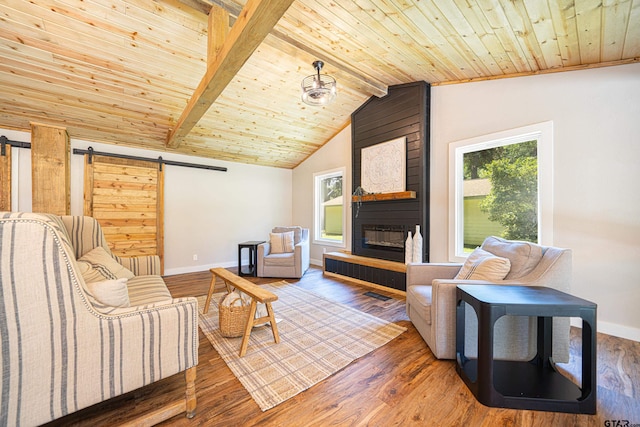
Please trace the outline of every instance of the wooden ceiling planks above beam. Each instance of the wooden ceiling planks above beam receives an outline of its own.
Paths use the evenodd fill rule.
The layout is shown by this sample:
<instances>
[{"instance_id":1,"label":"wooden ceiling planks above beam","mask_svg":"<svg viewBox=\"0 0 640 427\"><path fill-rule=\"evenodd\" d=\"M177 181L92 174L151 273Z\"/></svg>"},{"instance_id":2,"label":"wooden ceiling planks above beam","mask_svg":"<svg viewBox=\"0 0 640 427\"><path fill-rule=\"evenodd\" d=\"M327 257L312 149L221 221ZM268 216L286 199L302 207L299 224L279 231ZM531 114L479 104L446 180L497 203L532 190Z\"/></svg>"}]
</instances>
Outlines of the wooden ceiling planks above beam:
<instances>
[{"instance_id":1,"label":"wooden ceiling planks above beam","mask_svg":"<svg viewBox=\"0 0 640 427\"><path fill-rule=\"evenodd\" d=\"M322 58L325 62L330 62L331 66L343 73L342 79L351 81L356 88L365 93L379 97L385 96L388 92L388 86L372 77L359 71L353 66L341 60L336 56L329 53L321 49L315 49L308 45L301 43L281 32L274 30L272 33L273 37L268 37L265 42L269 45L283 52L286 52L295 57L295 52L304 52L314 59ZM312 66L312 61L309 61L309 74L313 74L314 70Z\"/></svg>"},{"instance_id":2,"label":"wooden ceiling planks above beam","mask_svg":"<svg viewBox=\"0 0 640 427\"><path fill-rule=\"evenodd\" d=\"M358 64L360 68L345 60L325 49L314 48L312 43L306 43L295 39L284 32L274 28L266 39L265 43L281 52L289 55L293 58L299 59L301 63L309 62L309 74L313 74L312 61L318 59L322 60L337 70L342 81L349 81L354 87L370 96L384 97L388 92L388 85L361 70L362 64ZM186 5L190 5L198 10L206 10L210 8L209 15L214 11L219 14L223 10L227 12L229 17L234 20L239 16L242 6L230 0L177 0ZM304 58L299 54L304 53ZM219 31L215 27L213 31Z\"/></svg>"},{"instance_id":3,"label":"wooden ceiling planks above beam","mask_svg":"<svg viewBox=\"0 0 640 427\"><path fill-rule=\"evenodd\" d=\"M435 86L634 63L640 61L640 0L561 0L533 1L477 0L297 0L261 34L263 40L242 66L219 62L218 49L237 60L240 44L234 46L227 31L241 18L246 0L0 0L0 127L29 131L32 120L67 128L70 138L275 167L294 168L346 126L352 113L370 97L383 95L389 86L423 80ZM300 98L300 81L314 71L311 64L315 59L325 61L323 72L336 77L339 96L331 105L320 108L305 105ZM167 146L167 139L187 107L207 110L184 138L176 139L174 148ZM209 108L198 101L210 102L215 96L190 99L205 90L197 88L206 75L219 94ZM206 71L223 64L228 83ZM223 19L210 16L212 11L223 14ZM247 10L259 3L253 0Z\"/></svg>"},{"instance_id":4,"label":"wooden ceiling planks above beam","mask_svg":"<svg viewBox=\"0 0 640 427\"><path fill-rule=\"evenodd\" d=\"M312 63L309 59L322 60L344 74L339 77L352 83L355 88L370 96L384 97L388 92L388 85L373 77L368 73L361 70L362 64L358 64L360 68L353 65L348 61L344 61L337 55L333 54L325 49L314 48L313 44L297 40L283 32L274 28L271 32L270 36L265 39L266 44L296 59L304 60L309 62L309 74L313 73ZM191 5L199 10L216 7L226 10L231 18L236 19L243 7L232 0L177 0L186 5ZM306 58L301 58L300 53L304 53Z\"/></svg>"},{"instance_id":5,"label":"wooden ceiling planks above beam","mask_svg":"<svg viewBox=\"0 0 640 427\"><path fill-rule=\"evenodd\" d=\"M295 0L249 0L231 29L216 58L207 68L205 75L187 105L176 125L169 133L166 145L172 148L177 148L183 139L198 122L255 50L266 37L289 7Z\"/></svg>"}]
</instances>

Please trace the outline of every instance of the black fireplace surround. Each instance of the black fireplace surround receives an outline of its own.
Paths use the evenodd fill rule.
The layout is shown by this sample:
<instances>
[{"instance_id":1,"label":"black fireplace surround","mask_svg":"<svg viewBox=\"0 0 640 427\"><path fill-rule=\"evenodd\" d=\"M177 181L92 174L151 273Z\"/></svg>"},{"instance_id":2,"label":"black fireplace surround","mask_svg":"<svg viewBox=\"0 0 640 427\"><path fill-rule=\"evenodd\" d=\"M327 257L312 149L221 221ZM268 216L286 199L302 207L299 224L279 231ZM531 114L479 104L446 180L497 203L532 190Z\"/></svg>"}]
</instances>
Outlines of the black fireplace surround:
<instances>
[{"instance_id":1,"label":"black fireplace surround","mask_svg":"<svg viewBox=\"0 0 640 427\"><path fill-rule=\"evenodd\" d=\"M359 200L355 197L352 210L352 254L362 256L400 262L405 262L404 246L409 230L414 235L418 224L423 238L423 262L429 262L429 123L430 86L423 81L389 87L388 94L383 98L372 97L352 114L352 189L355 194L361 183L361 155L362 149L402 137L406 137L406 191L415 193L415 198L369 201Z\"/></svg>"}]
</instances>

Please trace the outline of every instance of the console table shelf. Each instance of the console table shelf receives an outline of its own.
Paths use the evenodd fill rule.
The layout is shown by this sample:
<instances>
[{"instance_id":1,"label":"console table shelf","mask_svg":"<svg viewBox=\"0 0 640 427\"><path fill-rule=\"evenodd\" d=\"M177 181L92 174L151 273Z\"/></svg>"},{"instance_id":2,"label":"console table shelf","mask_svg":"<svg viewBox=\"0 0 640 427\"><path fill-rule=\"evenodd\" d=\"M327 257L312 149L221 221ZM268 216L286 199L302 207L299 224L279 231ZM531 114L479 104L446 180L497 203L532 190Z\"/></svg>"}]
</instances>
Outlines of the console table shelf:
<instances>
[{"instance_id":1,"label":"console table shelf","mask_svg":"<svg viewBox=\"0 0 640 427\"><path fill-rule=\"evenodd\" d=\"M404 192L380 193L367 194L359 196L352 196L352 202L356 203L359 202L383 201L396 200L416 199L416 191L402 191Z\"/></svg>"}]
</instances>

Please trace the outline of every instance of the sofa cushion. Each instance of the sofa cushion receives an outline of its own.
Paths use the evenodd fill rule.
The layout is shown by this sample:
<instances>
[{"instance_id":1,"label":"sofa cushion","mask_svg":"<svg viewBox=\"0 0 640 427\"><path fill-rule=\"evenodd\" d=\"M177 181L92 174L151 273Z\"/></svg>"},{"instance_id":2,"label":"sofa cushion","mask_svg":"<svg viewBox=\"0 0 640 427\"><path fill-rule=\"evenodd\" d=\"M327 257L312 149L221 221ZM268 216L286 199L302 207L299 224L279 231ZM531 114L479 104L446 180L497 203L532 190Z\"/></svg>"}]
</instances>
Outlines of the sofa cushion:
<instances>
[{"instance_id":1,"label":"sofa cushion","mask_svg":"<svg viewBox=\"0 0 640 427\"><path fill-rule=\"evenodd\" d=\"M533 243L521 241L510 241L494 236L490 236L485 239L482 245L483 249L497 256L510 259L511 264L511 268L505 279L516 279L528 275L538 265L543 255L542 246Z\"/></svg>"},{"instance_id":2,"label":"sofa cushion","mask_svg":"<svg viewBox=\"0 0 640 427\"><path fill-rule=\"evenodd\" d=\"M407 299L411 304L414 310L418 312L420 316L427 324L431 324L432 289L432 286L421 285L419 286L412 286L407 289Z\"/></svg>"},{"instance_id":3,"label":"sofa cushion","mask_svg":"<svg viewBox=\"0 0 640 427\"><path fill-rule=\"evenodd\" d=\"M294 234L293 230L288 232L276 233L270 233L270 243L271 247L270 252L274 254L287 253L292 253L294 250Z\"/></svg>"},{"instance_id":4,"label":"sofa cushion","mask_svg":"<svg viewBox=\"0 0 640 427\"><path fill-rule=\"evenodd\" d=\"M503 280L510 270L510 260L506 258L495 256L495 255L480 248L477 248L470 254L455 278L455 279L472 280L479 280L496 281Z\"/></svg>"},{"instance_id":5,"label":"sofa cushion","mask_svg":"<svg viewBox=\"0 0 640 427\"><path fill-rule=\"evenodd\" d=\"M82 274L86 282L90 282L95 281L96 271L103 276L103 280L113 280L121 278L130 278L135 277L133 273L120 264L107 253L105 249L99 246L91 250L85 254L78 260L79 264L88 263L91 268L87 270L86 265L81 267L86 272Z\"/></svg>"},{"instance_id":6,"label":"sofa cushion","mask_svg":"<svg viewBox=\"0 0 640 427\"><path fill-rule=\"evenodd\" d=\"M131 306L137 306L150 304L167 301L171 301L172 297L161 276L150 275L146 276L137 276L128 280L128 292Z\"/></svg>"},{"instance_id":7,"label":"sofa cushion","mask_svg":"<svg viewBox=\"0 0 640 427\"><path fill-rule=\"evenodd\" d=\"M87 283L87 288L94 298L100 303L107 306L116 307L130 307L130 301L127 286L128 278L119 278L121 279L103 281L99 282Z\"/></svg>"},{"instance_id":8,"label":"sofa cushion","mask_svg":"<svg viewBox=\"0 0 640 427\"><path fill-rule=\"evenodd\" d=\"M293 253L289 253L273 254L265 256L263 260L265 266L290 267L295 266L295 257Z\"/></svg>"},{"instance_id":9,"label":"sofa cushion","mask_svg":"<svg viewBox=\"0 0 640 427\"><path fill-rule=\"evenodd\" d=\"M299 244L302 240L302 227L298 226L284 227L279 226L281 227L276 227L271 231L274 233L281 233L293 231L294 233L294 245L295 245Z\"/></svg>"}]
</instances>

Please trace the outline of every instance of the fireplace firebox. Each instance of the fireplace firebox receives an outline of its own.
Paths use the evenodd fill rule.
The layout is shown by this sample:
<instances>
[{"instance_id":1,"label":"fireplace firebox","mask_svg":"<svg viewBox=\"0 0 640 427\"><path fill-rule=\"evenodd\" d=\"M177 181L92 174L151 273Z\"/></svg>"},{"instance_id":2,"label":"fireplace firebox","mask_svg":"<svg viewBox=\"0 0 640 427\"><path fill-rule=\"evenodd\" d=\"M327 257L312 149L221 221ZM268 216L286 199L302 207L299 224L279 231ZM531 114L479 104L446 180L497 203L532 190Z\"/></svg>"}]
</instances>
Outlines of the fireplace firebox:
<instances>
[{"instance_id":1,"label":"fireplace firebox","mask_svg":"<svg viewBox=\"0 0 640 427\"><path fill-rule=\"evenodd\" d=\"M404 252L406 227L401 225L380 225L362 224L362 234L363 238L362 247L369 249L379 249L397 252Z\"/></svg>"}]
</instances>

